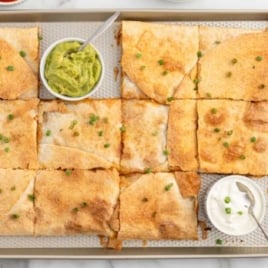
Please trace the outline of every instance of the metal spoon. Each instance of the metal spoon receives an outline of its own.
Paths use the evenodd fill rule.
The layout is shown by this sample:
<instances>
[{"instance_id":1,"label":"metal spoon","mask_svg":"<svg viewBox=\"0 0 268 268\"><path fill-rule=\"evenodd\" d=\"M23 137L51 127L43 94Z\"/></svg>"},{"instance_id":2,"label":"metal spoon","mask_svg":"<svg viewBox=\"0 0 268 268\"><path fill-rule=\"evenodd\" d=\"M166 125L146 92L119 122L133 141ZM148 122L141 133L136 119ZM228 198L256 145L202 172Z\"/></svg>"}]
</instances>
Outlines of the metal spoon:
<instances>
[{"instance_id":1,"label":"metal spoon","mask_svg":"<svg viewBox=\"0 0 268 268\"><path fill-rule=\"evenodd\" d=\"M78 50L79 51L83 50L87 45L91 43L111 26L114 21L119 17L120 13L119 11L117 12L116 12L103 23L81 46Z\"/></svg>"},{"instance_id":2,"label":"metal spoon","mask_svg":"<svg viewBox=\"0 0 268 268\"><path fill-rule=\"evenodd\" d=\"M258 220L255 215L253 210L255 203L255 198L253 194L249 188L244 184L240 182L236 182L236 184L238 188L240 191L245 193L246 195L246 196L250 202L250 205L248 209L249 214L251 215L257 224L259 228L260 228L266 239L268 242L268 236Z\"/></svg>"}]
</instances>

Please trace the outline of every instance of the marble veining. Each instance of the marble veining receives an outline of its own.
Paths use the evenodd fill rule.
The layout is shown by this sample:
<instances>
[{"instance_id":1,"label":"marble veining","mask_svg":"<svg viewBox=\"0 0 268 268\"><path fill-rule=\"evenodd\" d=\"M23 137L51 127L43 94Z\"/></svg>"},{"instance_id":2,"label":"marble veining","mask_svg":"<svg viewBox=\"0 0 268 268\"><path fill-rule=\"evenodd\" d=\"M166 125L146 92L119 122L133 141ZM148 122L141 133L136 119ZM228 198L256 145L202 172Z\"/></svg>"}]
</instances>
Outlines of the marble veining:
<instances>
[{"instance_id":1,"label":"marble veining","mask_svg":"<svg viewBox=\"0 0 268 268\"><path fill-rule=\"evenodd\" d=\"M111 261L103 260L64 260L4 260L0 261L0 268L55 268L59 267L70 268L83 267L106 268L134 268L138 267L151 268L169 268L173 267L192 268L202 267L205 268L251 268L254 266L260 268L268 268L268 258L248 258L246 259L191 259L169 260L115 260ZM83 8L157 8L165 8L192 9L190 8L201 9L233 9L268 9L268 0L235 0L194 0L179 4L170 3L163 0L100 0L96 1L90 0L26 0L22 4L11 7L1 7L0 10L19 9L54 9L58 8L62 9Z\"/></svg>"}]
</instances>

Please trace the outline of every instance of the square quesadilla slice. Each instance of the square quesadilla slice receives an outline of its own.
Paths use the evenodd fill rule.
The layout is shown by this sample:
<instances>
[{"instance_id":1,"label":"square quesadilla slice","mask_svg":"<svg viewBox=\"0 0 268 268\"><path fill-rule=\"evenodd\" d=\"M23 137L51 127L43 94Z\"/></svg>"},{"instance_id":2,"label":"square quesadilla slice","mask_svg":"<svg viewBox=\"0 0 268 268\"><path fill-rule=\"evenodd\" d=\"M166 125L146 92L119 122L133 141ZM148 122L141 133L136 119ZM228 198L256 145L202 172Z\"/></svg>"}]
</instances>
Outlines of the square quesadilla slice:
<instances>
[{"instance_id":1,"label":"square quesadilla slice","mask_svg":"<svg viewBox=\"0 0 268 268\"><path fill-rule=\"evenodd\" d=\"M40 100L34 99L30 100L0 101L0 155L1 159L0 164L0 168L12 168L33 169L37 168L37 139L36 135L37 131L37 107Z\"/></svg>"},{"instance_id":2,"label":"square quesadilla slice","mask_svg":"<svg viewBox=\"0 0 268 268\"><path fill-rule=\"evenodd\" d=\"M167 24L148 23L132 21L122 21L122 62L121 60L123 78L122 87L122 97L127 99L136 98L149 98L161 103L166 103L168 98L175 96L179 98L195 98L196 95L195 86L189 79L191 72L195 69L197 61L198 43L198 26L186 26ZM183 79L188 81L182 84Z\"/></svg>"},{"instance_id":3,"label":"square quesadilla slice","mask_svg":"<svg viewBox=\"0 0 268 268\"><path fill-rule=\"evenodd\" d=\"M76 170L69 170L65 171L57 170L43 170L38 172L35 187L35 194L36 198L35 205L36 216L35 235L49 236L54 235L54 236L78 234L97 234L107 236L113 236L115 231L112 227L118 225L118 220L113 215L116 210L119 196L119 176L117 170L98 170L94 171Z\"/></svg>"},{"instance_id":4,"label":"square quesadilla slice","mask_svg":"<svg viewBox=\"0 0 268 268\"><path fill-rule=\"evenodd\" d=\"M169 115L168 122L167 139L168 161L170 170L193 171L198 171L197 150L197 144L196 135L197 125L197 121L196 100L175 100L170 103L169 109Z\"/></svg>"},{"instance_id":5,"label":"square quesadilla slice","mask_svg":"<svg viewBox=\"0 0 268 268\"><path fill-rule=\"evenodd\" d=\"M10 236L27 235L34 235L34 184L36 172L32 170L20 170L4 169L0 169L0 235L2 236L6 235Z\"/></svg>"},{"instance_id":6,"label":"square quesadilla slice","mask_svg":"<svg viewBox=\"0 0 268 268\"><path fill-rule=\"evenodd\" d=\"M166 138L168 118L168 106L167 106L144 100L125 100L122 104L122 108L123 124L124 130L122 134L122 138L123 150L121 158L121 172L125 173L140 172L144 172L149 170L156 171L166 171L168 170L167 136Z\"/></svg>"},{"instance_id":7,"label":"square quesadilla slice","mask_svg":"<svg viewBox=\"0 0 268 268\"><path fill-rule=\"evenodd\" d=\"M260 176L268 174L268 102L251 102L224 100L198 100L198 153L201 172L212 173L223 173L246 174Z\"/></svg>"},{"instance_id":8,"label":"square quesadilla slice","mask_svg":"<svg viewBox=\"0 0 268 268\"><path fill-rule=\"evenodd\" d=\"M121 124L121 100L113 99L107 99L105 100L88 100L77 103L67 103L54 101L50 102L41 102L39 112L39 150L38 154L39 162L41 168L64 168L86 169L119 167L121 148L121 134L120 130Z\"/></svg>"},{"instance_id":9,"label":"square quesadilla slice","mask_svg":"<svg viewBox=\"0 0 268 268\"><path fill-rule=\"evenodd\" d=\"M38 27L28 28L0 28L0 55L1 59L0 64L0 99L28 99L37 97L38 93L38 76L39 52Z\"/></svg>"},{"instance_id":10,"label":"square quesadilla slice","mask_svg":"<svg viewBox=\"0 0 268 268\"><path fill-rule=\"evenodd\" d=\"M177 172L175 173L162 173L138 174L121 177L120 212L120 230L118 236L119 239L140 239L144 240L175 239L197 239L197 197L200 185L200 178L195 172Z\"/></svg>"},{"instance_id":11,"label":"square quesadilla slice","mask_svg":"<svg viewBox=\"0 0 268 268\"><path fill-rule=\"evenodd\" d=\"M268 100L268 50L267 46L268 40L268 31L265 32L255 32L242 34L232 38L225 40L219 44L211 47L208 39L208 44L203 44L204 49L208 49L204 55L201 58L198 65L198 98L228 99L252 101L257 101Z\"/></svg>"}]
</instances>

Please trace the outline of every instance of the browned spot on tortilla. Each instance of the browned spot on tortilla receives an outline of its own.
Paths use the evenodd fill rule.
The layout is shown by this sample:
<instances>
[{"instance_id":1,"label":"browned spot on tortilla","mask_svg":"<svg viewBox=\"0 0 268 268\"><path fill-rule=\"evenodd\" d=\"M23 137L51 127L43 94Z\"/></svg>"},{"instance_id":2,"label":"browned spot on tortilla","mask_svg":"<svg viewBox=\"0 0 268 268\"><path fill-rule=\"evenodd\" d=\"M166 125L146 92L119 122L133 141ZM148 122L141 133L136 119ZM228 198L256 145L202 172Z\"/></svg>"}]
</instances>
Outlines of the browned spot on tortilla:
<instances>
[{"instance_id":1,"label":"browned spot on tortilla","mask_svg":"<svg viewBox=\"0 0 268 268\"><path fill-rule=\"evenodd\" d=\"M244 154L245 146L244 142L242 141L237 141L232 144L231 143L227 149L227 150L224 154L225 159L228 161L233 161L239 159L240 156Z\"/></svg>"},{"instance_id":2,"label":"browned spot on tortilla","mask_svg":"<svg viewBox=\"0 0 268 268\"><path fill-rule=\"evenodd\" d=\"M224 122L226 117L224 113L218 113L214 114L210 112L212 111L208 111L208 112L205 116L205 122L211 125L218 125Z\"/></svg>"},{"instance_id":3,"label":"browned spot on tortilla","mask_svg":"<svg viewBox=\"0 0 268 268\"><path fill-rule=\"evenodd\" d=\"M254 145L253 144L253 149L258 153L264 153L267 149L268 146L266 140L262 138L258 138Z\"/></svg>"}]
</instances>

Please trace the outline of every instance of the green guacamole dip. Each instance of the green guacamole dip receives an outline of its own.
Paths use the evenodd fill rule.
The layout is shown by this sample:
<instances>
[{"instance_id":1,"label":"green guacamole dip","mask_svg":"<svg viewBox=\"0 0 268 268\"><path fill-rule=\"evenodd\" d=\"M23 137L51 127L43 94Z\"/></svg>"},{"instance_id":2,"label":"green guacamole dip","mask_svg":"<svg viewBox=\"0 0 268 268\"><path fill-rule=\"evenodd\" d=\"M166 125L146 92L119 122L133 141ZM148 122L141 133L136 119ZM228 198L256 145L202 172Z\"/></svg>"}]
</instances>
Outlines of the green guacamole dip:
<instances>
[{"instance_id":1,"label":"green guacamole dip","mask_svg":"<svg viewBox=\"0 0 268 268\"><path fill-rule=\"evenodd\" d=\"M82 51L78 52L81 43L77 41L67 41L57 45L49 54L46 61L45 72L45 77L50 88L57 93L70 97L77 97L84 96L92 90L100 78L102 70L101 62L95 49L90 45L86 46Z\"/></svg>"}]
</instances>

